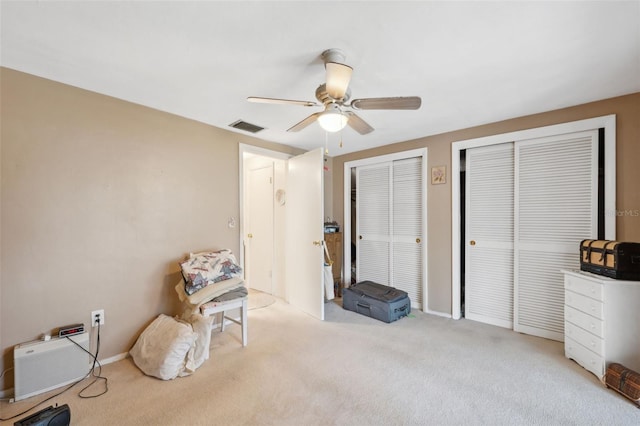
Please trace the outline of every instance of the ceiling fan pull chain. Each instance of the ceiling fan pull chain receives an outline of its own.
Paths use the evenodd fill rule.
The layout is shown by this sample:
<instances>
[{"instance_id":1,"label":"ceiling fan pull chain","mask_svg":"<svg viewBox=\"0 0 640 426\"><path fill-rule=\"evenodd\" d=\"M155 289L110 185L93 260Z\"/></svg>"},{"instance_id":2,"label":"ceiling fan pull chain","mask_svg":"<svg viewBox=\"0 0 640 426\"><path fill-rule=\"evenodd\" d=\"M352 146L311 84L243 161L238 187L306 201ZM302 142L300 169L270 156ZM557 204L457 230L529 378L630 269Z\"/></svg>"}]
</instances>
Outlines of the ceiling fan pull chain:
<instances>
[{"instance_id":1,"label":"ceiling fan pull chain","mask_svg":"<svg viewBox=\"0 0 640 426\"><path fill-rule=\"evenodd\" d=\"M339 147L342 148L343 146L343 131L341 128L340 135L340 140Z\"/></svg>"},{"instance_id":2,"label":"ceiling fan pull chain","mask_svg":"<svg viewBox=\"0 0 640 426\"><path fill-rule=\"evenodd\" d=\"M325 131L325 155L327 155L329 154L328 145L328 132Z\"/></svg>"}]
</instances>

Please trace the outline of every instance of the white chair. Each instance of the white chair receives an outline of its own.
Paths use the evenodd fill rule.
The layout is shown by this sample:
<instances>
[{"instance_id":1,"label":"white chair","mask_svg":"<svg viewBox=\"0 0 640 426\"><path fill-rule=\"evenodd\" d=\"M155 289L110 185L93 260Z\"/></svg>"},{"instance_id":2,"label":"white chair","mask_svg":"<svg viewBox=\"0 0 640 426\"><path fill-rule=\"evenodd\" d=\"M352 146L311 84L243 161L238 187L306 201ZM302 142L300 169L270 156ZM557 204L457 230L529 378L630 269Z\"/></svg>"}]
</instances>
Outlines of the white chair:
<instances>
[{"instance_id":1,"label":"white chair","mask_svg":"<svg viewBox=\"0 0 640 426\"><path fill-rule=\"evenodd\" d=\"M222 312L221 325L221 332L223 332L225 328L225 318L241 326L242 330L242 343L243 347L247 345L247 296L239 297L239 298L221 302L209 302L200 306L200 311L203 316L210 316ZM240 308L240 320L225 316L225 311L237 308Z\"/></svg>"}]
</instances>

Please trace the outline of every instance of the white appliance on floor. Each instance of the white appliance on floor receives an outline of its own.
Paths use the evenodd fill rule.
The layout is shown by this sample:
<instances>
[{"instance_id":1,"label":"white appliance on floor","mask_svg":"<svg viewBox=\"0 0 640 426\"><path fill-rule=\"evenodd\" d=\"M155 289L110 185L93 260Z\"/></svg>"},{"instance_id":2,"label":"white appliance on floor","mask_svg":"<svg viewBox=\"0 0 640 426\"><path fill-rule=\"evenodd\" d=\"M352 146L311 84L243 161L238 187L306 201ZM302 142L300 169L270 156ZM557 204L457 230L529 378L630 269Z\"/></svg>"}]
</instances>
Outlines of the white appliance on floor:
<instances>
[{"instance_id":1,"label":"white appliance on floor","mask_svg":"<svg viewBox=\"0 0 640 426\"><path fill-rule=\"evenodd\" d=\"M88 353L89 349L89 333L85 332L80 334L67 337L56 338L46 341L36 341L19 344L14 347L14 400L18 401L77 381L85 377L90 371L92 356Z\"/></svg>"}]
</instances>

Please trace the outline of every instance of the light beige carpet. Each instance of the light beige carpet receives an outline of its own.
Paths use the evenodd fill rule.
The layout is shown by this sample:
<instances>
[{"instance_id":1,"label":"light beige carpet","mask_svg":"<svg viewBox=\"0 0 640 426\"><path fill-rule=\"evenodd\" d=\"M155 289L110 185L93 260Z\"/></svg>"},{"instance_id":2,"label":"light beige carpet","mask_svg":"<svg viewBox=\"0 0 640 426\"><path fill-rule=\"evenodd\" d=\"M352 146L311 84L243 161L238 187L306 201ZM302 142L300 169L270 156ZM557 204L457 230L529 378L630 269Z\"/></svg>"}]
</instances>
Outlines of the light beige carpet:
<instances>
[{"instance_id":1,"label":"light beige carpet","mask_svg":"<svg viewBox=\"0 0 640 426\"><path fill-rule=\"evenodd\" d=\"M102 371L109 379L109 393L95 399L79 399L76 388L55 399L58 404L69 403L73 425L489 425L640 425L640 410L618 394L605 388L594 376L564 356L562 343L520 334L509 330L466 320L457 321L416 312L407 318L388 324L346 311L334 302L326 303L326 321L320 322L277 299L267 307L249 311L249 345L243 349L238 326L231 325L225 333L213 333L210 359L191 376L165 382L142 374L129 358L106 366ZM13 404L2 403L2 417L11 415L40 400L38 396Z\"/></svg>"},{"instance_id":2,"label":"light beige carpet","mask_svg":"<svg viewBox=\"0 0 640 426\"><path fill-rule=\"evenodd\" d=\"M264 308L269 306L275 302L276 298L269 294L255 290L249 288L248 293L248 297L247 306L248 310L252 310Z\"/></svg>"}]
</instances>

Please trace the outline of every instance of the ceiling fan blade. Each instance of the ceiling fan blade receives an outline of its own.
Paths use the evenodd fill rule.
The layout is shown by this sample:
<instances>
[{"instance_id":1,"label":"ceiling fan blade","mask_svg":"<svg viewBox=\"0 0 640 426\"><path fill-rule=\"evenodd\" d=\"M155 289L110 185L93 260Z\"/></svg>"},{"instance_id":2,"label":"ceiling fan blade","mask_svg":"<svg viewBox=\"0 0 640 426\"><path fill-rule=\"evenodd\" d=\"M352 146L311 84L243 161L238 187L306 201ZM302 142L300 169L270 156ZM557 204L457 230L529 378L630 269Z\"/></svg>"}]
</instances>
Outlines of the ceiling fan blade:
<instances>
[{"instance_id":1,"label":"ceiling fan blade","mask_svg":"<svg viewBox=\"0 0 640 426\"><path fill-rule=\"evenodd\" d=\"M314 122L321 113L317 111L317 113L312 114L296 124L287 130L287 132L296 132L301 130L305 128Z\"/></svg>"},{"instance_id":2,"label":"ceiling fan blade","mask_svg":"<svg viewBox=\"0 0 640 426\"><path fill-rule=\"evenodd\" d=\"M416 96L411 97L396 97L376 98L356 99L351 102L351 107L360 110L415 110L420 108L421 104L421 98Z\"/></svg>"},{"instance_id":3,"label":"ceiling fan blade","mask_svg":"<svg viewBox=\"0 0 640 426\"><path fill-rule=\"evenodd\" d=\"M247 97L247 101L256 103L279 104L285 104L307 106L319 106L319 104L315 102L309 101L293 100L273 98L257 97Z\"/></svg>"},{"instance_id":4,"label":"ceiling fan blade","mask_svg":"<svg viewBox=\"0 0 640 426\"><path fill-rule=\"evenodd\" d=\"M333 62L328 62L325 64L326 72L326 91L331 98L338 100L344 98L350 81L353 70L352 68L344 64Z\"/></svg>"},{"instance_id":5,"label":"ceiling fan blade","mask_svg":"<svg viewBox=\"0 0 640 426\"><path fill-rule=\"evenodd\" d=\"M356 114L350 111L346 111L345 113L348 117L348 121L347 124L360 134L364 135L371 132L375 129L372 127Z\"/></svg>"}]
</instances>

